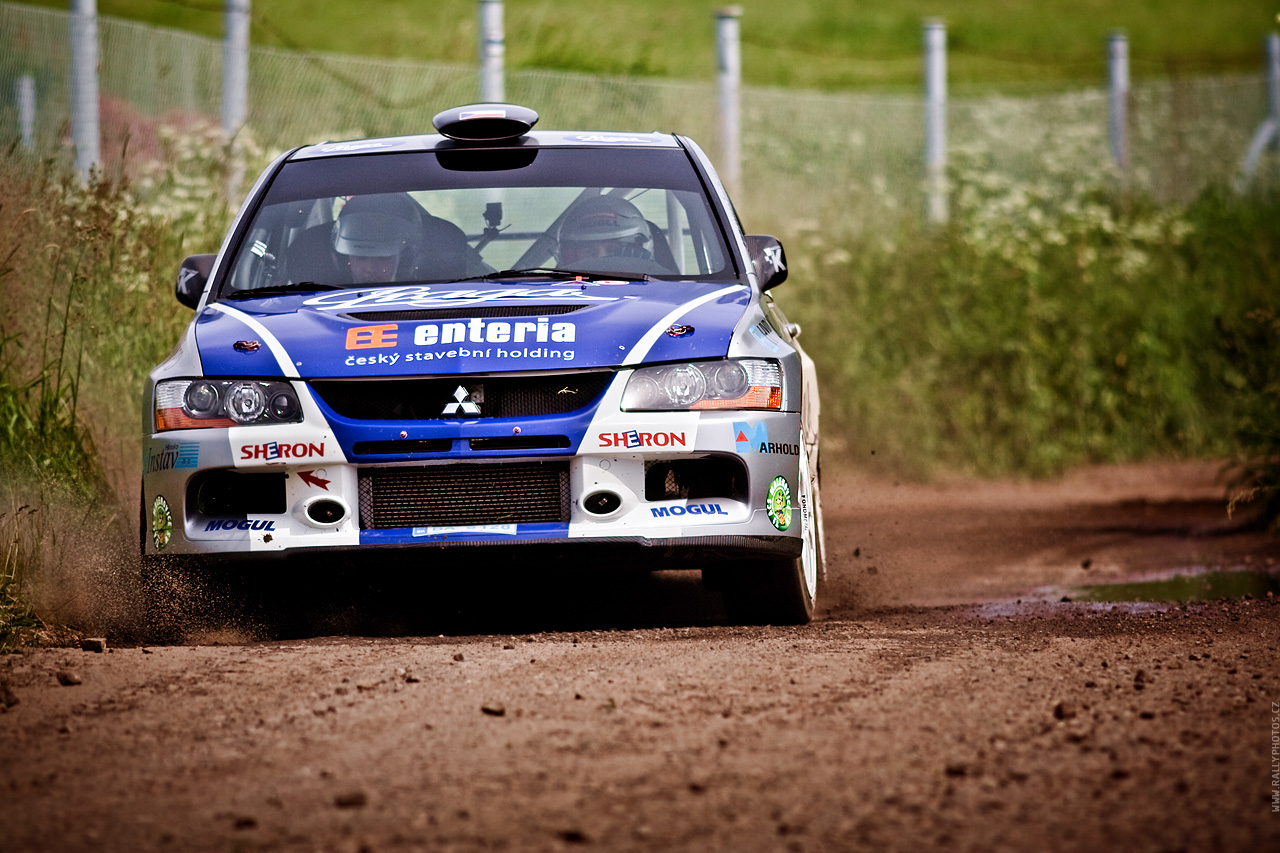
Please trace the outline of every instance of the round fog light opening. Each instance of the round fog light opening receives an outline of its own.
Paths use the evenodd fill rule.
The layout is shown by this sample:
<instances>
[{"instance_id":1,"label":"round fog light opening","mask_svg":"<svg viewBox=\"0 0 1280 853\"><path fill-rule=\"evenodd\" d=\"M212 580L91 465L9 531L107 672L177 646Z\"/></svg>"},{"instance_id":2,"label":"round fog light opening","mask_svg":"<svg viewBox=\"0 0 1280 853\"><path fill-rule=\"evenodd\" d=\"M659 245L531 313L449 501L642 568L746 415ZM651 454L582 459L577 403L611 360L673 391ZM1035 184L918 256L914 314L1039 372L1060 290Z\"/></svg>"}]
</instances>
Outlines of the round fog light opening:
<instances>
[{"instance_id":1,"label":"round fog light opening","mask_svg":"<svg viewBox=\"0 0 1280 853\"><path fill-rule=\"evenodd\" d=\"M342 521L346 514L346 507L338 501L326 499L322 499L310 503L306 509L306 516L316 524L325 525L333 525Z\"/></svg>"},{"instance_id":2,"label":"round fog light opening","mask_svg":"<svg viewBox=\"0 0 1280 853\"><path fill-rule=\"evenodd\" d=\"M621 504L621 497L616 493L605 491L601 491L590 494L583 499L582 504L585 511L594 515L607 515L617 510Z\"/></svg>"}]
</instances>

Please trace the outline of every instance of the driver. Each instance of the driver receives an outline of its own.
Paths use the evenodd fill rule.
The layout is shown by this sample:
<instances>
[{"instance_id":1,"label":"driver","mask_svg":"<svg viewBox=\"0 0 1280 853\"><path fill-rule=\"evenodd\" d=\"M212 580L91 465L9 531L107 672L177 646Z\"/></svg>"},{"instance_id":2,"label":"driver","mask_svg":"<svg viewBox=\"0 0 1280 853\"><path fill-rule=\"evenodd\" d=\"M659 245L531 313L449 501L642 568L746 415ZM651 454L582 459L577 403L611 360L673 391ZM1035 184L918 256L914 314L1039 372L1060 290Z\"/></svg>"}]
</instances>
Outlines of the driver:
<instances>
[{"instance_id":1,"label":"driver","mask_svg":"<svg viewBox=\"0 0 1280 853\"><path fill-rule=\"evenodd\" d=\"M562 266L572 267L582 262L598 258L632 258L650 260L654 256L646 246L652 241L650 229L642 213L630 202L616 196L604 195L590 198L576 204L561 224L558 232L559 262Z\"/></svg>"},{"instance_id":2,"label":"driver","mask_svg":"<svg viewBox=\"0 0 1280 853\"><path fill-rule=\"evenodd\" d=\"M339 265L349 265L353 282L357 284L395 281L401 257L412 248L415 236L420 232L421 222L418 205L404 193L352 197L344 206L333 225L333 245Z\"/></svg>"}]
</instances>

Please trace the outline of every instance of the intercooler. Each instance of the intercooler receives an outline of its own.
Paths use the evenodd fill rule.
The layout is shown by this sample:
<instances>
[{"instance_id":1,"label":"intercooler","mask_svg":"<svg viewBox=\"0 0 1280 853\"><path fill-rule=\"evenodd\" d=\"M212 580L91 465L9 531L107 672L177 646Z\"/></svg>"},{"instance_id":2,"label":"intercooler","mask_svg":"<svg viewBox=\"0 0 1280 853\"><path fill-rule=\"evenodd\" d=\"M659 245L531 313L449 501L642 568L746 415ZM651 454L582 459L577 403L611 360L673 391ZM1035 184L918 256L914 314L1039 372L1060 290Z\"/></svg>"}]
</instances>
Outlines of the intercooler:
<instances>
[{"instance_id":1,"label":"intercooler","mask_svg":"<svg viewBox=\"0 0 1280 853\"><path fill-rule=\"evenodd\" d=\"M506 524L544 522L568 522L570 514L569 462L564 461L502 464L452 464L420 467L368 468L359 473L360 524L365 529Z\"/></svg>"}]
</instances>

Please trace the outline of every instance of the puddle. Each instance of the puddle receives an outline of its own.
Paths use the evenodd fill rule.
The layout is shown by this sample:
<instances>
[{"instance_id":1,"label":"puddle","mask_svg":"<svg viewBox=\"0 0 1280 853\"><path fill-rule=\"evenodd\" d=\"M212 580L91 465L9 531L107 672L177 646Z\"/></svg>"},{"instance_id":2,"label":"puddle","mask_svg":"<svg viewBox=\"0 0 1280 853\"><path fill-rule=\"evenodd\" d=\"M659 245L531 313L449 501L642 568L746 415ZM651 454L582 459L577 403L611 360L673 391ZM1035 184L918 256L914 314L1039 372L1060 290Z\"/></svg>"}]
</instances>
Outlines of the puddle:
<instances>
[{"instance_id":1,"label":"puddle","mask_svg":"<svg viewBox=\"0 0 1280 853\"><path fill-rule=\"evenodd\" d=\"M1205 571L1197 573L1178 574L1151 580L1112 583L1068 588L1066 595L1073 601L1096 602L1160 602L1179 603L1220 599L1242 598L1247 595L1257 598L1265 597L1269 592L1280 596L1280 575L1270 572L1242 571Z\"/></svg>"},{"instance_id":2,"label":"puddle","mask_svg":"<svg viewBox=\"0 0 1280 853\"><path fill-rule=\"evenodd\" d=\"M980 619L1017 618L1046 613L1069 602L1075 607L1112 612L1137 613L1163 612L1182 604L1221 599L1266 598L1268 594L1280 596L1280 566L1255 569L1212 570L1201 567L1186 567L1127 578L1111 583L1067 587L1053 586L1034 589L1014 599L988 600L977 604L973 613Z\"/></svg>"}]
</instances>

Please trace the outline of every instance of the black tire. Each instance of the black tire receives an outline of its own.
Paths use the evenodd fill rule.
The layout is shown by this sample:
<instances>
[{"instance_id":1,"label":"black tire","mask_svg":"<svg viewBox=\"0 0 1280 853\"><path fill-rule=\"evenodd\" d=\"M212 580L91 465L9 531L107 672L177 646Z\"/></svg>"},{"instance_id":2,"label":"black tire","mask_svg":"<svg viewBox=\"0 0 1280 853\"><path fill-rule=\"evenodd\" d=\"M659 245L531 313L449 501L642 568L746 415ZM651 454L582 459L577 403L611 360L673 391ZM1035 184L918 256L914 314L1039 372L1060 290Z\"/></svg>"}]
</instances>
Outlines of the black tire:
<instances>
[{"instance_id":1,"label":"black tire","mask_svg":"<svg viewBox=\"0 0 1280 853\"><path fill-rule=\"evenodd\" d=\"M233 567L225 564L213 565L203 557L195 555L146 554L146 540L151 531L149 509L142 494L139 512L139 605L136 610L140 619L139 634L148 641L160 643L179 643L194 631L223 628L241 607Z\"/></svg>"},{"instance_id":2,"label":"black tire","mask_svg":"<svg viewBox=\"0 0 1280 853\"><path fill-rule=\"evenodd\" d=\"M743 564L726 569L720 581L727 615L732 623L758 625L798 625L808 623L813 618L816 596L810 595L804 580L800 557L790 560L761 562Z\"/></svg>"},{"instance_id":3,"label":"black tire","mask_svg":"<svg viewBox=\"0 0 1280 853\"><path fill-rule=\"evenodd\" d=\"M145 488L140 486L138 534L139 599L137 611L140 620L139 631L143 639L155 642L174 642L180 640L180 621L177 617L177 608L173 606L172 590L174 586L171 576L173 569L170 557L148 555L146 545L151 526L151 522L145 497Z\"/></svg>"},{"instance_id":4,"label":"black tire","mask_svg":"<svg viewBox=\"0 0 1280 853\"><path fill-rule=\"evenodd\" d=\"M825 558L819 481L816 470L811 471L806 451L800 461L800 517L802 525L802 555L795 559L755 562L721 569L713 573L713 585L722 591L726 612L731 622L742 624L800 625L809 623L815 614L820 589L825 579Z\"/></svg>"}]
</instances>

